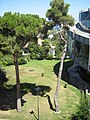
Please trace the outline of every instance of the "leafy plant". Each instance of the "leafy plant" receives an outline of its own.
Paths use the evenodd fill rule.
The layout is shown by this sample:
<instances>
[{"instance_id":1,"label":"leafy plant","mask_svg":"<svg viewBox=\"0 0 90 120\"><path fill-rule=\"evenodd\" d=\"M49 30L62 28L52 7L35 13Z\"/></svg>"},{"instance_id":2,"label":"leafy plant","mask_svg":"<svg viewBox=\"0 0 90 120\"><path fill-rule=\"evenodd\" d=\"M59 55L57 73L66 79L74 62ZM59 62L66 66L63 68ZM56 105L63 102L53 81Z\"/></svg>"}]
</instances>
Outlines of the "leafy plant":
<instances>
[{"instance_id":1,"label":"leafy plant","mask_svg":"<svg viewBox=\"0 0 90 120\"><path fill-rule=\"evenodd\" d=\"M19 65L26 64L27 63L27 59L25 59L22 57L18 59Z\"/></svg>"},{"instance_id":2,"label":"leafy plant","mask_svg":"<svg viewBox=\"0 0 90 120\"><path fill-rule=\"evenodd\" d=\"M53 59L53 55L52 54L48 54L46 58L48 60L52 60Z\"/></svg>"},{"instance_id":3,"label":"leafy plant","mask_svg":"<svg viewBox=\"0 0 90 120\"><path fill-rule=\"evenodd\" d=\"M89 111L90 113L90 108L88 104L88 99L82 96L80 100L80 102L78 106L77 112L76 113L72 115L72 120L90 120L90 115Z\"/></svg>"},{"instance_id":4,"label":"leafy plant","mask_svg":"<svg viewBox=\"0 0 90 120\"><path fill-rule=\"evenodd\" d=\"M14 64L13 59L11 55L6 55L1 58L2 64L6 66L11 65L13 65Z\"/></svg>"}]
</instances>

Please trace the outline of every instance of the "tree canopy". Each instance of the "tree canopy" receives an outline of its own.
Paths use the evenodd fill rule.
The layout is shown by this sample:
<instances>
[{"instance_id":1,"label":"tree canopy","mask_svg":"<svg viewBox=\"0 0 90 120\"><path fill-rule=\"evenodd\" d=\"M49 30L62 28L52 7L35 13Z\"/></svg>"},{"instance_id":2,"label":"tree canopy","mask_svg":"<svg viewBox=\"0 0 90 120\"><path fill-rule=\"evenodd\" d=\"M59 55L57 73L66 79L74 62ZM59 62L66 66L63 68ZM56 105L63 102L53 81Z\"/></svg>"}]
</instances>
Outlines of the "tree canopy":
<instances>
[{"instance_id":1,"label":"tree canopy","mask_svg":"<svg viewBox=\"0 0 90 120\"><path fill-rule=\"evenodd\" d=\"M65 0L52 0L50 3L51 8L47 10L46 15L46 16L49 20L54 22L55 25L58 25L56 24L61 25L61 22L64 26L64 24L67 25L65 24L69 25L73 25L74 23L74 18L70 15L68 13L69 7L70 5L66 3L66 5L64 1Z\"/></svg>"},{"instance_id":2,"label":"tree canopy","mask_svg":"<svg viewBox=\"0 0 90 120\"><path fill-rule=\"evenodd\" d=\"M34 15L28 14L27 15L16 13L6 12L8 13L5 13L3 17L0 17L0 46L3 46L1 47L0 48L1 49L2 49L6 46L7 47L12 47L13 49L16 48L17 45L20 49L22 47L28 42L32 39L36 39L35 38L38 34L40 31L42 27L41 27L43 24L44 20L43 18L39 18L39 16L38 15ZM4 44L9 44L9 46L8 46ZM9 49L10 51L10 48Z\"/></svg>"}]
</instances>

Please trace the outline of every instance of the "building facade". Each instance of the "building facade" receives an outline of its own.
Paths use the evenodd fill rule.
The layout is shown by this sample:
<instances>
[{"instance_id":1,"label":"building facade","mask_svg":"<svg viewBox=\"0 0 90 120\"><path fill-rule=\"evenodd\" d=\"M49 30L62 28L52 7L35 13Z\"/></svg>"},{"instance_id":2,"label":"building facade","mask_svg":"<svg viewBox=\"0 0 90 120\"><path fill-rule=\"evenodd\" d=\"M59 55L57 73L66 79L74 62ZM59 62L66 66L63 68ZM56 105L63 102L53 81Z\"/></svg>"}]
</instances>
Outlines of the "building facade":
<instances>
[{"instance_id":1,"label":"building facade","mask_svg":"<svg viewBox=\"0 0 90 120\"><path fill-rule=\"evenodd\" d=\"M72 27L71 26L68 32L68 52L70 56L74 61L74 62L89 72L90 72L90 9L86 10L88 11L81 11L79 14L79 22L77 23Z\"/></svg>"}]
</instances>

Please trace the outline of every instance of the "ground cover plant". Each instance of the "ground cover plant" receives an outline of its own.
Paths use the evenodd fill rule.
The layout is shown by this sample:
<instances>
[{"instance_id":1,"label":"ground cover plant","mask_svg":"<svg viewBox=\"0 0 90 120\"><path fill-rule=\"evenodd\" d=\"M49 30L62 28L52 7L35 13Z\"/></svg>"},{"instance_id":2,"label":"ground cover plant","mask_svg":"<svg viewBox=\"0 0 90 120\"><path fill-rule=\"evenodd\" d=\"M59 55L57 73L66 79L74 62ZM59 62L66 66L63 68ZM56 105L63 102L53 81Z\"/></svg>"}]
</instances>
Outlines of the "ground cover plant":
<instances>
[{"instance_id":1,"label":"ground cover plant","mask_svg":"<svg viewBox=\"0 0 90 120\"><path fill-rule=\"evenodd\" d=\"M59 61L57 60L30 60L30 62L28 64L20 65L20 72L21 88L22 106L22 110L19 114L16 110L16 96L15 75L14 66L6 66L5 69L7 73L8 80L5 86L7 86L1 90L0 91L0 119L7 120L38 120L38 115L40 119L41 120L70 120L71 115L75 113L77 109L77 106L79 102L80 98L80 91L78 90L74 87L66 83L64 77L64 80L61 80L60 92L59 93L59 98L58 100L61 112L60 114L56 114L54 111L54 103L53 105L54 99L54 95L57 82L57 77L54 71L54 68L57 63L59 63ZM39 96L36 94L38 94L36 90L39 86L40 89L39 92ZM67 86L65 89L65 85L67 84ZM68 60L65 64L67 63L68 65ZM39 111L39 115L38 113Z\"/></svg>"}]
</instances>

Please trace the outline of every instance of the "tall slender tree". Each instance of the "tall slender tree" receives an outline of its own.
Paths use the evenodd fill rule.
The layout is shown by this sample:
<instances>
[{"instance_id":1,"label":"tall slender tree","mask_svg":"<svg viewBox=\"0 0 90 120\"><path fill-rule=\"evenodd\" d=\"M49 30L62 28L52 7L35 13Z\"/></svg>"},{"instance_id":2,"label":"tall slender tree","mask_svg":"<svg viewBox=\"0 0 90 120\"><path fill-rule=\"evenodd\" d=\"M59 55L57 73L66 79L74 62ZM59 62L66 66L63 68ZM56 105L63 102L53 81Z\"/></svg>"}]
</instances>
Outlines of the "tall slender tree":
<instances>
[{"instance_id":1,"label":"tall slender tree","mask_svg":"<svg viewBox=\"0 0 90 120\"><path fill-rule=\"evenodd\" d=\"M60 30L58 31L59 37L58 39L63 40L59 42L63 42L63 47L64 45L61 58L60 63L62 64L60 64L58 76L56 89L54 97L54 101L55 107L56 112L60 112L60 109L58 103L58 99L57 101L60 87L60 83L63 67L63 63L65 56L67 48L66 33L65 35L66 31L67 25L73 25L74 23L74 18L68 14L68 10L70 5L66 3L66 5L64 1L65 0L52 0L50 3L51 8L47 10L46 15L46 16L49 20L49 22L52 22L54 26L58 25L60 26Z\"/></svg>"},{"instance_id":2,"label":"tall slender tree","mask_svg":"<svg viewBox=\"0 0 90 120\"><path fill-rule=\"evenodd\" d=\"M1 49L2 53L7 54L12 54L14 59L15 68L16 76L16 81L17 97L17 111L20 112L21 110L21 101L20 90L20 86L19 69L18 60L19 54L21 50L25 45L26 44L32 39L35 39L40 30L43 23L44 19L38 17L40 16L36 15L32 15L30 14L26 15L17 13L12 14L11 12L6 12L8 13L5 13L3 17L0 17L0 51Z\"/></svg>"}]
</instances>

